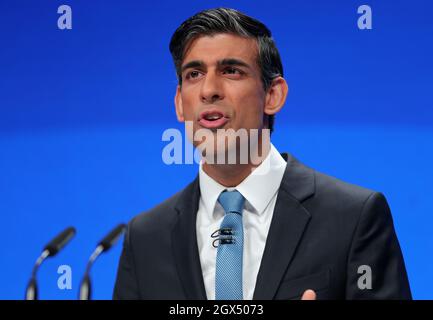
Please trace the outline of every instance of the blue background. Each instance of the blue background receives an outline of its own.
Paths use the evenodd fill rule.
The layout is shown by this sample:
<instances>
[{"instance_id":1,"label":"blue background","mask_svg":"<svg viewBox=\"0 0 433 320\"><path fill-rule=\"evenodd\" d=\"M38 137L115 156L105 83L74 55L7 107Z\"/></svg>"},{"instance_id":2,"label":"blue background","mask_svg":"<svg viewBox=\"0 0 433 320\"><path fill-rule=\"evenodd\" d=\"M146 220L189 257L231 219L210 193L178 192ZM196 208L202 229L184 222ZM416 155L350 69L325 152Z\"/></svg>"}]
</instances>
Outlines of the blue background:
<instances>
[{"instance_id":1,"label":"blue background","mask_svg":"<svg viewBox=\"0 0 433 320\"><path fill-rule=\"evenodd\" d=\"M265 1L94 1L77 0L59 1L1 0L0 5L0 204L2 249L0 255L0 299L22 299L34 261L46 242L66 226L73 225L79 230L74 240L56 257L47 261L39 271L40 297L44 299L75 299L87 259L102 236L119 222L126 222L135 215L152 207L188 184L196 175L197 165L165 165L161 159L161 151L167 143L160 139L166 128L184 128L176 121L173 103L176 79L168 47L171 34L181 22L197 11L218 6L234 7L263 21L272 30L281 54L290 91L285 107L276 119L273 142L280 151L289 151L309 166L347 181L383 192L388 199L405 259L414 299L433 299L433 190L431 182L433 178L433 2L428 0L398 1L327 1L301 0ZM92 271L95 299L111 299L121 243L98 260ZM373 12L373 30L357 29L357 7L369 3ZM57 29L57 7L65 3L72 7L73 30ZM64 263L72 267L72 290L59 290L57 268Z\"/></svg>"}]
</instances>

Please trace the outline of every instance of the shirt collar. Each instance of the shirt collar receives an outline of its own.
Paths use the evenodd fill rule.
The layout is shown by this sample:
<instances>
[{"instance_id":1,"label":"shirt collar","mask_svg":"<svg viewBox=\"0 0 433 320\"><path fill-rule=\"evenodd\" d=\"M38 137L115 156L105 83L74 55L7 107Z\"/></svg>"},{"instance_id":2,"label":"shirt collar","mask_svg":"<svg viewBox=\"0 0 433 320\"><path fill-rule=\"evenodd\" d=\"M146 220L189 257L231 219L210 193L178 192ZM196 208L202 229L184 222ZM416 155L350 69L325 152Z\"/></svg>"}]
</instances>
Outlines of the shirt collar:
<instances>
[{"instance_id":1,"label":"shirt collar","mask_svg":"<svg viewBox=\"0 0 433 320\"><path fill-rule=\"evenodd\" d=\"M201 196L206 212L213 215L216 203L220 193L226 189L231 190L236 189L246 198L246 207L249 203L256 213L261 215L269 204L273 197L278 191L287 164L275 147L271 144L270 152L260 165L236 187L228 188L220 184L206 174L202 168L202 164L200 161L199 174L199 181Z\"/></svg>"}]
</instances>

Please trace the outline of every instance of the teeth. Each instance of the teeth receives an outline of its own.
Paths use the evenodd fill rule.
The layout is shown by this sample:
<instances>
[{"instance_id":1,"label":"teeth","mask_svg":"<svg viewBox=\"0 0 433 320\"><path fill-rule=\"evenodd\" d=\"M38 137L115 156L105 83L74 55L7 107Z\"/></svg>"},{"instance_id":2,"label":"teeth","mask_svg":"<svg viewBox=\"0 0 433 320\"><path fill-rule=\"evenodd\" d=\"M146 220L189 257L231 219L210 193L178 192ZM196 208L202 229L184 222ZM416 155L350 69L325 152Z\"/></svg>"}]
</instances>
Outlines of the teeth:
<instances>
[{"instance_id":1,"label":"teeth","mask_svg":"<svg viewBox=\"0 0 433 320\"><path fill-rule=\"evenodd\" d=\"M222 115L216 114L210 114L212 115L207 115L204 117L208 120L216 120L222 117L220 116Z\"/></svg>"}]
</instances>

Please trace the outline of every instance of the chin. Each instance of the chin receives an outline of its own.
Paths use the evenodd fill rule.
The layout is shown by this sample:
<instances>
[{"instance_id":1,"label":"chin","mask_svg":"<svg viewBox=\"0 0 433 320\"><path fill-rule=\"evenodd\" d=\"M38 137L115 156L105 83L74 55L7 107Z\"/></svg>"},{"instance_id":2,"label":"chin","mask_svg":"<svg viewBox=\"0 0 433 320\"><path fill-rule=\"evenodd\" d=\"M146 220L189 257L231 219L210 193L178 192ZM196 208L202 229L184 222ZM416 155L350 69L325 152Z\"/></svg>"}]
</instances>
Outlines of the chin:
<instances>
[{"instance_id":1,"label":"chin","mask_svg":"<svg viewBox=\"0 0 433 320\"><path fill-rule=\"evenodd\" d=\"M197 146L201 153L203 158L207 163L212 164L234 164L240 162L239 153L241 151L246 153L242 159L244 159L242 163L248 160L248 143L242 149L239 141L227 140L222 142L217 139L215 134L213 141L206 141Z\"/></svg>"}]
</instances>

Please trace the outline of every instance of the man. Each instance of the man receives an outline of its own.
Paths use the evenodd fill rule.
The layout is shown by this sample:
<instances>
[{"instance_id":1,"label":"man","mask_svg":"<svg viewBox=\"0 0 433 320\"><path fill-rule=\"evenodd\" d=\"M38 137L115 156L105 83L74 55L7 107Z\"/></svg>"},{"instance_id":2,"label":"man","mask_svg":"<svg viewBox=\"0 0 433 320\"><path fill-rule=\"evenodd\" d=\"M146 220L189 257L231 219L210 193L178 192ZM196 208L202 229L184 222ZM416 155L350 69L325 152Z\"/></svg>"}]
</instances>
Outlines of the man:
<instances>
[{"instance_id":1,"label":"man","mask_svg":"<svg viewBox=\"0 0 433 320\"><path fill-rule=\"evenodd\" d=\"M130 222L125 239L113 297L117 299L391 299L410 299L411 295L403 259L387 202L382 194L342 182L305 166L291 155L279 153L265 136L266 128L272 132L275 114L279 112L284 104L288 91L279 54L269 30L260 22L235 10L220 8L201 12L185 21L174 33L170 45L179 81L175 97L176 114L179 121L192 123L194 134L206 129L210 135L204 140L190 138L196 147L205 150L197 178L183 190L151 210L136 217ZM249 133L259 129L257 142L248 135L249 155L247 162L241 162L237 153L235 163L214 161L219 155L241 150L241 142L231 139L217 140L218 132L245 130Z\"/></svg>"}]
</instances>

